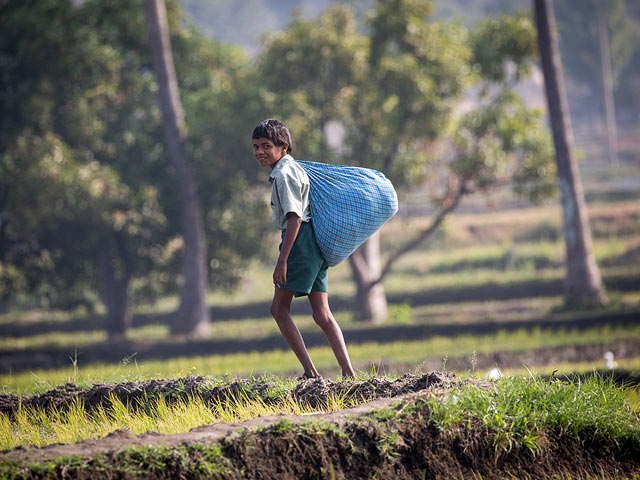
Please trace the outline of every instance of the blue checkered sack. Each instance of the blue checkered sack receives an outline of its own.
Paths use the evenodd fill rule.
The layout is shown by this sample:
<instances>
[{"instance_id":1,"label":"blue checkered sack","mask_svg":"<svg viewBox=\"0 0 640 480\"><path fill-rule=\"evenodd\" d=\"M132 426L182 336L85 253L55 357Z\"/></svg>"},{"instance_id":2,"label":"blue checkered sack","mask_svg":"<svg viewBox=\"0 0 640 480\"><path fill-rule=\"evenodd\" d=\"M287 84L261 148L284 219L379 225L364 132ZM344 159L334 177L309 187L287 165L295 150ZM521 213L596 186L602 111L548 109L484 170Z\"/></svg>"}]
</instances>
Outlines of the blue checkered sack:
<instances>
[{"instance_id":1,"label":"blue checkered sack","mask_svg":"<svg viewBox=\"0 0 640 480\"><path fill-rule=\"evenodd\" d=\"M297 161L310 178L310 208L316 240L328 265L334 266L340 263L352 253L398 211L397 195L390 181L380 172L371 169L303 161Z\"/></svg>"}]
</instances>

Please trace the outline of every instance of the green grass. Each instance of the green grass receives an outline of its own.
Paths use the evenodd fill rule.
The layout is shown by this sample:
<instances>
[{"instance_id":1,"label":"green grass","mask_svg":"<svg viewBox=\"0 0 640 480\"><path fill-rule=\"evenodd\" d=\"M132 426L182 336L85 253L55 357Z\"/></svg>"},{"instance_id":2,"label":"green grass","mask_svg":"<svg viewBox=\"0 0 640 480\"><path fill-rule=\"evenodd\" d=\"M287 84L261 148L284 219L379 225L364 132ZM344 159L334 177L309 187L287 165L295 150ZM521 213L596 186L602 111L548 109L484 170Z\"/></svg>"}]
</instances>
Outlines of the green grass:
<instances>
[{"instance_id":1,"label":"green grass","mask_svg":"<svg viewBox=\"0 0 640 480\"><path fill-rule=\"evenodd\" d=\"M582 373L587 373L599 369L607 369L605 359L601 359L595 362L569 362L555 363L551 365L535 366L522 366L515 368L506 368L501 372L506 375L522 375L530 373L544 375L550 375L555 371L558 375L563 374L568 374L573 372ZM640 357L634 357L632 358L615 358L616 367L627 371L636 372L640 372ZM486 373L483 371L479 371L480 374Z\"/></svg>"},{"instance_id":2,"label":"green grass","mask_svg":"<svg viewBox=\"0 0 640 480\"><path fill-rule=\"evenodd\" d=\"M472 324L478 322L500 322L538 320L548 317L550 311L563 303L562 296L551 296L549 297L520 298L505 300L499 300L429 304L412 307L410 312L413 324L418 324L422 323L430 325L449 325Z\"/></svg>"},{"instance_id":3,"label":"green grass","mask_svg":"<svg viewBox=\"0 0 640 480\"><path fill-rule=\"evenodd\" d=\"M145 432L180 433L205 423L236 422L261 415L310 413L311 408L292 399L290 391L295 383L283 377L301 373L298 361L290 350L282 350L148 360L132 356L116 364L82 364L82 350L94 343L108 341L85 312L30 312L0 313L0 325L13 322L30 325L36 333L40 323L63 324L84 315L79 330L0 339L0 350L51 347L77 349L79 362L64 368L0 375L1 390L8 393L35 394L70 381L86 388L94 384L198 375L214 376L220 383L242 376L266 375L274 379L278 401L273 404L243 396L208 406L197 396L170 403L161 398L149 398L142 409L112 399L112 406L99 408L88 416L79 402L66 411L21 409L12 420L0 414L0 449L102 437L119 428L136 434ZM605 380L590 379L582 382L541 381L537 374L588 372L604 368L604 359L596 362L562 363L502 370L505 376L491 388L464 387L432 398L423 406L431 412L428 420L450 436L470 426L482 429L498 454L525 447L535 455L549 436L560 432L582 440L640 448L640 388L620 388ZM417 295L436 288L449 289L479 288L489 284L508 289L511 283L561 279L565 273L560 208L556 206L484 214L452 216L433 240L399 260L383 283L388 296ZM420 372L426 362L438 362L444 370L453 366L445 360L499 351L523 352L539 348L609 343L627 339L640 339L640 326L605 327L582 330L550 330L530 329L481 335L424 338L384 343L348 343L350 356L358 369L389 364L395 370ZM489 301L424 304L390 304L388 321L382 326L469 324L489 322L564 320L640 307L640 292L610 292L613 305L598 312L561 310L562 295ZM589 206L594 242L594 253L604 275L640 276L640 209L635 201ZM213 323L213 339L257 339L280 334L267 310L273 291L270 279L273 265L255 263L234 292L211 292L207 298L210 305L231 307L264 302L264 316ZM125 450L119 460L127 472L160 472L174 461L183 464L202 458L192 472L222 474L229 465L217 444L210 446L192 446L165 451L160 447ZM395 219L383 228L383 256L426 223L427 219ZM347 262L330 270L330 298L349 299L356 291ZM167 325L150 325L129 330L129 339L141 342L172 341ZM320 371L337 372L336 360L328 346L311 348L310 354ZM136 313L158 314L176 310L178 297L169 296L152 305L137 305ZM350 311L338 311L335 316L347 334L352 330L381 328L359 323ZM68 465L86 468L86 461L66 461L42 467L43 476L57 477L56 468ZM320 331L309 314L294 317L303 334ZM615 358L620 368L640 372L640 358ZM351 406L341 398L332 398L323 410L332 411ZM383 440L384 454L393 455L395 438ZM98 471L110 468L110 460L93 460ZM485 371L464 371L460 376L484 376ZM381 371L391 377L396 371Z\"/></svg>"},{"instance_id":4,"label":"green grass","mask_svg":"<svg viewBox=\"0 0 640 480\"><path fill-rule=\"evenodd\" d=\"M153 432L166 434L186 432L195 427L207 424L239 422L256 417L282 414L301 415L314 412L331 412L351 407L366 399L331 396L319 409L297 400L281 385L277 395L277 401L267 403L259 398L252 398L247 394L241 392L224 400L217 400L208 406L201 397L196 396L169 402L164 397L147 398L139 408L130 404L125 404L116 397L111 397L109 407L98 406L88 415L80 400L73 402L68 409L60 410L56 409L22 408L17 411L11 421L7 415L0 413L0 450L14 448L18 446L43 446L55 443L70 443L92 438L100 438L117 429L127 430L134 434Z\"/></svg>"},{"instance_id":5,"label":"green grass","mask_svg":"<svg viewBox=\"0 0 640 480\"><path fill-rule=\"evenodd\" d=\"M640 414L640 386L636 386L634 387L630 387L625 390L625 399L630 408L639 414Z\"/></svg>"},{"instance_id":6,"label":"green grass","mask_svg":"<svg viewBox=\"0 0 640 480\"><path fill-rule=\"evenodd\" d=\"M447 248L463 248L481 245L501 245L507 242L538 242L562 238L562 213L559 204L555 203L544 206L479 213L457 213L446 219L441 231L425 244L424 248L432 251L443 250ZM640 210L636 200L628 201L604 202L588 205L588 212L592 233L595 240L607 239L612 236L621 237L640 234ZM432 219L426 217L396 218L384 226L382 239L383 248L396 247L427 226ZM428 199L423 200L428 204Z\"/></svg>"},{"instance_id":7,"label":"green grass","mask_svg":"<svg viewBox=\"0 0 640 480\"><path fill-rule=\"evenodd\" d=\"M48 462L25 465L6 461L0 462L0 478L22 480L26 478L35 478L56 480L60 478L139 478L185 478L205 480L227 478L232 475L235 479L241 477L241 472L235 470L232 464L223 454L219 443L208 443L169 447L163 446L137 446L125 448L109 455L99 454L89 459L79 456L58 458ZM25 475L27 468L29 476Z\"/></svg>"},{"instance_id":8,"label":"green grass","mask_svg":"<svg viewBox=\"0 0 640 480\"><path fill-rule=\"evenodd\" d=\"M571 362L555 363L551 365L537 366L522 366L518 368L505 368L500 372L505 376L529 375L542 376L555 376L575 374L584 375L588 375L598 371L602 372L607 370L608 368L604 359L594 362ZM627 385L624 391L627 403L633 411L640 414L640 386L636 385ZM613 374L618 370L623 370L629 372L640 372L640 358L636 357L634 358L619 358L615 359L617 366L613 369L609 371ZM477 374L482 377L488 373L488 369L478 370Z\"/></svg>"},{"instance_id":9,"label":"green grass","mask_svg":"<svg viewBox=\"0 0 640 480\"><path fill-rule=\"evenodd\" d=\"M443 397L432 397L428 402L431 413L431 420L444 432L455 432L458 428L471 427L479 422L497 450L508 452L515 448L527 448L535 454L540 448L542 437L549 431L570 436L581 441L615 445L623 450L629 447L640 449L640 418L627 403L624 389L605 379L592 378L579 382L544 381L536 377L516 376L499 379L496 388L489 389L464 387L456 388Z\"/></svg>"},{"instance_id":10,"label":"green grass","mask_svg":"<svg viewBox=\"0 0 640 480\"><path fill-rule=\"evenodd\" d=\"M546 242L539 242L515 243L507 242L501 245L484 245L455 249L445 254L434 252L429 255L412 255L402 263L406 271L410 268L415 268L423 271L427 270L431 274L486 269L502 271L515 270L540 270L544 268L563 268L565 256L565 246L563 241ZM621 239L614 237L594 243L593 252L598 262L612 262L619 257L640 244L640 235Z\"/></svg>"},{"instance_id":11,"label":"green grass","mask_svg":"<svg viewBox=\"0 0 640 480\"><path fill-rule=\"evenodd\" d=\"M4 337L0 339L0 349L18 349L52 347L70 347L88 345L108 341L107 331L101 330L94 330L89 329L72 332L53 332L20 337ZM165 339L169 336L169 327L166 325L148 325L140 327L131 328L127 334L127 338L134 341L149 341ZM88 324L87 328L91 328Z\"/></svg>"},{"instance_id":12,"label":"green grass","mask_svg":"<svg viewBox=\"0 0 640 480\"><path fill-rule=\"evenodd\" d=\"M595 311L557 311L563 303L562 296L519 298L503 300L440 303L412 306L407 303L389 304L389 314L387 320L381 325L364 324L358 321L350 311L338 311L333 313L344 332L363 329L372 330L393 326L416 325L471 325L477 322L490 322L494 323L518 321L524 322L545 319L567 320L573 317L583 318L593 314L601 315L606 311L615 312L640 306L640 292L611 292L612 304L607 309ZM53 332L21 337L0 337L0 350L4 349L47 348L51 347L83 350L85 346L108 341L106 332L98 330L90 330L87 324L87 330L72 332ZM257 339L280 335L277 325L270 317L236 319L214 322L212 328L211 337L217 339ZM171 337L167 325L157 324L131 328L128 333L129 340L142 343L159 341L181 343L184 339ZM295 322L303 334L320 331L310 315L295 315ZM265 311L269 304L265 300Z\"/></svg>"},{"instance_id":13,"label":"green grass","mask_svg":"<svg viewBox=\"0 0 640 480\"><path fill-rule=\"evenodd\" d=\"M434 391L431 396L394 404L391 408L372 411L368 417L360 418L356 427L342 431L332 424L314 421L296 425L284 420L253 432L244 430L236 440L236 448L249 450L287 431L306 440L311 436L329 437L329 432L346 440L354 449L358 433L364 429L377 439L374 448L391 463L402 457L402 446L411 445L412 438L403 438L396 426L397 421L424 421L440 429L443 435L468 441L468 435L473 435L476 443L473 448L484 457L481 461L494 463L498 475L503 467L497 464L500 457L515 449L525 449L531 452L534 462L538 453L553 447L551 443L561 434L583 443L591 443L612 449L614 454L637 451L640 447L640 418L629 407L625 400L626 391L606 380L594 378L583 382L544 381L534 376L506 377L493 384L464 385L447 391ZM169 471L190 478L222 478L241 475L238 452L223 448L234 441L227 438L220 442L174 446L130 447L108 455L100 454L90 458L75 457L57 458L39 464L0 462L0 477L21 478L22 474L29 473L38 478L56 478L65 473L117 477L141 475L163 478ZM593 479L607 478L595 468L590 472L552 472L548 478L566 479L573 478ZM122 405L110 417L129 418ZM164 405L155 410L157 418L166 418ZM301 458L294 452L297 462ZM475 473L473 478L483 478Z\"/></svg>"},{"instance_id":14,"label":"green grass","mask_svg":"<svg viewBox=\"0 0 640 480\"><path fill-rule=\"evenodd\" d=\"M617 446L621 449L640 449L640 416L629 404L629 389L621 388L606 379L593 377L579 382L543 381L538 376L504 376L494 384L464 384L446 392L438 392L412 406L396 405L398 415L405 417L420 409L428 408L428 420L446 434L457 435L461 429L481 429L498 452L508 452L515 448L527 448L535 455L550 432L567 435L579 440ZM293 399L286 384L280 382L278 402L272 404L241 394L207 406L199 396L169 403L163 398L149 398L143 402L144 408L133 408L112 397L111 406L96 408L89 416L80 402L74 402L68 410L43 410L35 408L20 409L12 420L0 413L0 449L14 448L21 445L42 446L57 442L68 443L90 438L99 438L117 429L125 429L135 434L151 431L162 433L180 433L200 425L224 422L238 422L262 415L287 414L299 415L318 411ZM329 412L347 408L365 399L347 401L343 398L335 397L330 399L319 411ZM384 423L397 417L395 410L372 411L372 420ZM392 441L388 446L391 455L394 447Z\"/></svg>"},{"instance_id":15,"label":"green grass","mask_svg":"<svg viewBox=\"0 0 640 480\"><path fill-rule=\"evenodd\" d=\"M116 383L124 381L177 377L193 374L223 377L231 372L235 375L299 375L300 366L290 350L275 350L263 352L250 352L200 357L181 357L155 361L141 361L136 359L118 364L72 365L66 368L0 375L0 383L4 392L11 393L31 394L48 390L69 381L87 387L94 383ZM366 369L371 365L386 363L405 365L408 370L419 368L422 362L435 359L440 363L445 357L452 358L501 350L510 351L525 351L537 348L612 342L630 338L640 338L640 326L611 328L606 326L584 330L556 330L550 331L538 329L509 332L502 331L492 335L464 335L453 337L436 337L411 341L400 341L381 344L377 343L349 344L349 354L354 364ZM316 347L308 349L311 357L320 370L334 370L338 367L330 347Z\"/></svg>"},{"instance_id":16,"label":"green grass","mask_svg":"<svg viewBox=\"0 0 640 480\"><path fill-rule=\"evenodd\" d=\"M560 237L560 208L555 206L473 215L453 215L441 234L447 243L430 242L400 259L384 283L388 295L419 294L435 288L454 289L496 284L508 288L511 283L544 279L557 280L563 277L564 245ZM89 317L77 332L54 332L23 337L0 338L0 350L51 347L77 349L80 364L64 368L0 375L3 391L26 393L40 392L69 381L85 386L104 381L110 382L196 374L220 376L257 374L290 375L300 374L299 364L290 351L280 350L147 361L143 358L124 359L120 364L83 365L81 351L94 343L107 341L105 333L95 329ZM527 331L391 342L348 345L352 360L361 368L383 364L399 365L410 371L424 362L499 350L521 351L548 346L610 342L630 337L639 338L638 329L603 328L583 331ZM383 326L469 324L481 322L532 321L542 319L566 319L591 315L586 311L557 311L562 302L562 296L532 297L498 301L413 305L407 303L391 304L389 318ZM594 237L594 250L598 261L611 265L601 269L606 274L640 275L640 264L624 256L640 245L640 210L636 202L620 202L613 204L590 205L591 224L599 232ZM264 316L215 322L212 327L212 337L218 339L257 339L280 334L276 325L267 312L273 289L270 279L272 266L255 263L235 292L210 292L208 302L216 306L240 306L249 302L264 303ZM32 325L35 333L40 323L64 323L76 317L74 313L37 311L0 314L0 324L12 322ZM399 217L383 227L383 250L400 241L425 224L426 219L405 219ZM330 297L350 298L355 290L348 264L344 263L330 271ZM185 340L171 338L166 325L150 325L129 330L129 339L142 342ZM640 306L640 291L632 292L609 292L614 301L606 313ZM329 347L316 347L309 351L319 369L335 371L336 363ZM350 311L338 311L335 316L345 332L366 328L374 330L381 327L359 323ZM173 311L177 305L177 296L162 298L155 306L137 306L137 313L160 313ZM295 320L303 334L319 331L310 315L298 315Z\"/></svg>"}]
</instances>

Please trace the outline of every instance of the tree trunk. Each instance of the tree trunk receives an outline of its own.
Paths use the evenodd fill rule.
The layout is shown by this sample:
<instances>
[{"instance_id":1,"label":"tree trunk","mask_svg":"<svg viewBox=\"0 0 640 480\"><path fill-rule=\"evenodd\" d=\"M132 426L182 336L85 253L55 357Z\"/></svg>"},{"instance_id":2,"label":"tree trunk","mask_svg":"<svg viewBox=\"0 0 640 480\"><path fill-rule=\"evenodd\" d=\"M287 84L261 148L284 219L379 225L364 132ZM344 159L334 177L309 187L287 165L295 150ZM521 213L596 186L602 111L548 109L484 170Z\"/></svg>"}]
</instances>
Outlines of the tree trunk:
<instances>
[{"instance_id":1,"label":"tree trunk","mask_svg":"<svg viewBox=\"0 0 640 480\"><path fill-rule=\"evenodd\" d=\"M429 226L407 241L387 258L385 265L381 269L380 254L380 233L378 232L373 236L349 257L354 279L357 287L356 296L356 309L361 320L376 323L382 323L387 317L387 302L382 280L389 272L396 261L408 252L416 248L425 241L436 231L447 216L456 209L464 195L469 193L466 183L457 177L451 176L448 182L448 190L442 202L441 208Z\"/></svg>"},{"instance_id":2,"label":"tree trunk","mask_svg":"<svg viewBox=\"0 0 640 480\"><path fill-rule=\"evenodd\" d=\"M103 301L107 310L106 330L110 339L124 338L128 329L131 325L131 313L129 309L129 301L128 290L132 274L131 262L122 235L110 232L102 236L99 245L99 263L103 284Z\"/></svg>"},{"instance_id":3,"label":"tree trunk","mask_svg":"<svg viewBox=\"0 0 640 480\"><path fill-rule=\"evenodd\" d=\"M563 215L564 233L567 257L567 273L565 281L565 299L568 304L604 304L607 300L599 271L593 255L590 228L587 220L586 209L580 177L572 151L573 137L569 116L561 62L559 58L555 28L555 19L551 0L534 0L538 38L552 130L556 153L556 159Z\"/></svg>"},{"instance_id":4,"label":"tree trunk","mask_svg":"<svg viewBox=\"0 0 640 480\"><path fill-rule=\"evenodd\" d=\"M381 273L380 254L380 233L378 231L371 237L352 254L349 258L357 288L356 295L356 311L360 320L373 323L383 323L387 316L387 302L383 284L379 281Z\"/></svg>"},{"instance_id":5,"label":"tree trunk","mask_svg":"<svg viewBox=\"0 0 640 480\"><path fill-rule=\"evenodd\" d=\"M170 43L166 11L163 0L145 0L145 9L153 66L157 77L165 134L174 167L177 173L180 193L181 224L184 242L183 276L184 280L179 308L172 323L172 332L199 336L208 334L210 329L209 312L206 305L207 279L206 249L202 214L196 191L191 164L187 156L185 147L186 135L184 116L180 99Z\"/></svg>"},{"instance_id":6,"label":"tree trunk","mask_svg":"<svg viewBox=\"0 0 640 480\"><path fill-rule=\"evenodd\" d=\"M617 127L615 115L615 105L613 91L613 84L609 51L609 45L605 14L601 8L598 16L599 30L599 35L601 55L602 76L603 82L603 93L607 133L608 155L610 166L617 166L618 153L617 136Z\"/></svg>"}]
</instances>

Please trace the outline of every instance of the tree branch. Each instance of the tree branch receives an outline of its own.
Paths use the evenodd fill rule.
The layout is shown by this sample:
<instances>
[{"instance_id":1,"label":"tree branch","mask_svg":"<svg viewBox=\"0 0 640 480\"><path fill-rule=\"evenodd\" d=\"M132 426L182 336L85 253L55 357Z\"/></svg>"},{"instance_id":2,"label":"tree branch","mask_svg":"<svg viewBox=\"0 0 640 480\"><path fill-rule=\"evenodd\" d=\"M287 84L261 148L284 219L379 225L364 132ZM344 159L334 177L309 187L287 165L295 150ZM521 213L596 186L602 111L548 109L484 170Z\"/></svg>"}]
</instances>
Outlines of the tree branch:
<instances>
[{"instance_id":1,"label":"tree branch","mask_svg":"<svg viewBox=\"0 0 640 480\"><path fill-rule=\"evenodd\" d=\"M447 215L457 208L462 197L469 192L464 181L460 181L456 188L450 181L447 193L444 199L442 207L430 225L413 239L406 243L390 256L387 260L384 267L381 272L380 276L372 281L372 285L379 283L390 270L392 266L399 258L419 245L437 229Z\"/></svg>"}]
</instances>

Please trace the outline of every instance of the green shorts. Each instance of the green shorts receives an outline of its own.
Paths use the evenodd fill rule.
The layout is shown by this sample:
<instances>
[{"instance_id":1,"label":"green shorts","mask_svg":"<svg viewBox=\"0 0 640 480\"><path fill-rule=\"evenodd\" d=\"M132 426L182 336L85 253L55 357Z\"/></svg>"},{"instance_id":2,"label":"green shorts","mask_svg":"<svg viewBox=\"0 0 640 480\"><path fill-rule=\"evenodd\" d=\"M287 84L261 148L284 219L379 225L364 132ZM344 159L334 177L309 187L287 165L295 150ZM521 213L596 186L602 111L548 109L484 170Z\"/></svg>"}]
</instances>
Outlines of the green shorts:
<instances>
[{"instance_id":1,"label":"green shorts","mask_svg":"<svg viewBox=\"0 0 640 480\"><path fill-rule=\"evenodd\" d=\"M308 295L312 291L317 291L328 292L328 287L327 272L328 266L316 241L311 221L302 223L289 255L287 262L286 284L277 288L285 290L295 291L295 297ZM281 249L286 230L282 230L282 240L279 247Z\"/></svg>"}]
</instances>

